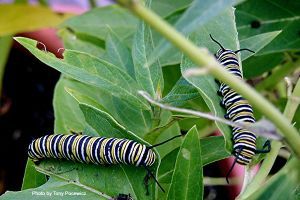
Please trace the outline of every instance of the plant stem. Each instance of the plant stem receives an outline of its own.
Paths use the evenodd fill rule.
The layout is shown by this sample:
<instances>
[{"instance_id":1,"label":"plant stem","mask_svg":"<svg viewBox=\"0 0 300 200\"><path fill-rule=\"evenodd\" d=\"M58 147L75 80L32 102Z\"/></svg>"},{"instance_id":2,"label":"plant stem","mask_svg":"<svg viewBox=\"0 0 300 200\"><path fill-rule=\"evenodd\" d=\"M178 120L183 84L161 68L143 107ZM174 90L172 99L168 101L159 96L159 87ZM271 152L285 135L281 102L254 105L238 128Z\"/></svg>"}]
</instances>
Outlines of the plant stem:
<instances>
[{"instance_id":1,"label":"plant stem","mask_svg":"<svg viewBox=\"0 0 300 200\"><path fill-rule=\"evenodd\" d=\"M118 0L117 2L131 10L133 13L142 19L171 42L174 45L179 49L187 56L198 66L207 67L210 73L215 77L228 85L245 98L249 100L250 103L262 113L264 114L276 125L283 135L291 148L294 151L298 158L300 158L300 137L298 132L280 112L270 103L263 97L252 88L243 81L231 74L223 67L217 62L213 55L210 54L207 49L203 48L199 48L186 38L177 31L170 25L149 9L145 7L140 3L136 0Z\"/></svg>"},{"instance_id":2,"label":"plant stem","mask_svg":"<svg viewBox=\"0 0 300 200\"><path fill-rule=\"evenodd\" d=\"M298 67L300 66L300 60L299 58L296 62L292 62L284 65L279 66L277 69L275 69L271 76L270 76L258 84L257 83L256 89L260 91L260 90L269 89L273 88L276 84L273 83L277 83L283 79L286 75L291 73L293 71Z\"/></svg>"},{"instance_id":3,"label":"plant stem","mask_svg":"<svg viewBox=\"0 0 300 200\"><path fill-rule=\"evenodd\" d=\"M285 117L286 116L291 122L297 109L299 105L300 101L300 78L298 78L296 85L293 91L292 95L288 96L288 101L285 108L284 113Z\"/></svg>"}]
</instances>

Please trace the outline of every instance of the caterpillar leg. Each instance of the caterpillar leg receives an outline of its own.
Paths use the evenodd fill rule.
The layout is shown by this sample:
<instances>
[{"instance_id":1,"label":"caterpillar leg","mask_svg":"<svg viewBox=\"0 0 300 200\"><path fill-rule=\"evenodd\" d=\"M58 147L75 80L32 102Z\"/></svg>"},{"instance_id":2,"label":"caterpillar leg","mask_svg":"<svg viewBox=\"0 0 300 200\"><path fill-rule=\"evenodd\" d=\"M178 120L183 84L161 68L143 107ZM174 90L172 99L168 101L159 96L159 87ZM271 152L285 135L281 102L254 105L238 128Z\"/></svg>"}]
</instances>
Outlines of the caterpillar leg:
<instances>
[{"instance_id":1,"label":"caterpillar leg","mask_svg":"<svg viewBox=\"0 0 300 200\"><path fill-rule=\"evenodd\" d=\"M255 152L256 154L263 153L269 153L271 149L271 144L269 140L268 140L264 143L263 148L262 150L256 150ZM267 149L264 148L267 147Z\"/></svg>"},{"instance_id":2,"label":"caterpillar leg","mask_svg":"<svg viewBox=\"0 0 300 200\"><path fill-rule=\"evenodd\" d=\"M151 171L147 166L143 165L147 172L147 173L144 179L144 183L146 188L146 195L149 195L149 179L152 177L155 181L161 190L165 193L165 191L159 183L154 175Z\"/></svg>"},{"instance_id":3,"label":"caterpillar leg","mask_svg":"<svg viewBox=\"0 0 300 200\"><path fill-rule=\"evenodd\" d=\"M71 130L70 129L70 133L74 135L83 135L83 133L82 132L78 132Z\"/></svg>"},{"instance_id":4,"label":"caterpillar leg","mask_svg":"<svg viewBox=\"0 0 300 200\"><path fill-rule=\"evenodd\" d=\"M146 195L148 196L149 194L149 182L150 176L148 171L146 175L144 178L144 183L146 191Z\"/></svg>"}]
</instances>

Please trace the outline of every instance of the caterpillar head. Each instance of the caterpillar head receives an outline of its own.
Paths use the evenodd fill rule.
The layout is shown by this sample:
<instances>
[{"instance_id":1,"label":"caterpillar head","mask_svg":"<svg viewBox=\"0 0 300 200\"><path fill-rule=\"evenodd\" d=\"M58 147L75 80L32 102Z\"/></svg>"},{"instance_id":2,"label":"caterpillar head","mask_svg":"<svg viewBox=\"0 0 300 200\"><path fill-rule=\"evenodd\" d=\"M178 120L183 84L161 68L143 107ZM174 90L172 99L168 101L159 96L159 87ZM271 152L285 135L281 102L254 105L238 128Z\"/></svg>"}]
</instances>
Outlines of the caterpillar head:
<instances>
[{"instance_id":1,"label":"caterpillar head","mask_svg":"<svg viewBox=\"0 0 300 200\"><path fill-rule=\"evenodd\" d=\"M221 57L223 55L221 54L227 53L225 54L230 53L236 56L237 53L241 51L245 51L243 50L249 51L253 53L255 53L255 52L249 49L245 48L244 48L237 50L233 51L235 50L225 49L221 44L221 43L214 39L210 33L210 38L216 43L218 44L220 48L215 55L215 56L217 59Z\"/></svg>"}]
</instances>

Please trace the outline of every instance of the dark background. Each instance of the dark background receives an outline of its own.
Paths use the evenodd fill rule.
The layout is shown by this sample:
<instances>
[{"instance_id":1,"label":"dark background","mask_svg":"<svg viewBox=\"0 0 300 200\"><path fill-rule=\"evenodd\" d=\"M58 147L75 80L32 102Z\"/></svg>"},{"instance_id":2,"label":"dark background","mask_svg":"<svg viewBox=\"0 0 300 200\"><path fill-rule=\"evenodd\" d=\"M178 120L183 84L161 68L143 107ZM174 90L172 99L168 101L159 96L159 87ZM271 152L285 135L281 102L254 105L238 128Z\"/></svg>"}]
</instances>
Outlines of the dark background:
<instances>
[{"instance_id":1,"label":"dark background","mask_svg":"<svg viewBox=\"0 0 300 200\"><path fill-rule=\"evenodd\" d=\"M4 78L3 92L6 98L11 102L11 106L7 113L0 116L0 150L1 154L0 165L0 195L7 190L20 190L27 158L27 147L31 140L39 136L52 133L54 125L54 118L52 102L54 88L60 73L42 63L24 49L15 45L12 49L6 66Z\"/></svg>"}]
</instances>

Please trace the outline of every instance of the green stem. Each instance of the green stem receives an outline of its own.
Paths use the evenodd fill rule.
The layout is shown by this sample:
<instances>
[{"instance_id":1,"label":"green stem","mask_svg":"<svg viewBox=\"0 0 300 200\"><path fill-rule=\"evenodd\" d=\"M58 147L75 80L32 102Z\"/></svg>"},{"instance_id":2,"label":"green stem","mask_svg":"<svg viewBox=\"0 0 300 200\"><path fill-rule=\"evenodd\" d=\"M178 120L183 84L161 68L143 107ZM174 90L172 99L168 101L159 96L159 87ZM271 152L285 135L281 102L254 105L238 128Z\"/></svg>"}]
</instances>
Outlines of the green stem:
<instances>
[{"instance_id":1,"label":"green stem","mask_svg":"<svg viewBox=\"0 0 300 200\"><path fill-rule=\"evenodd\" d=\"M285 108L284 113L285 117L286 116L291 122L297 109L299 105L300 101L300 77L297 81L296 85L291 96L288 97L288 101Z\"/></svg>"},{"instance_id":2,"label":"green stem","mask_svg":"<svg viewBox=\"0 0 300 200\"><path fill-rule=\"evenodd\" d=\"M190 41L188 40L171 26L157 15L137 1L129 0L118 0L119 3L132 11L136 15L142 19L171 42L174 45L179 49L187 56L198 66L207 67L213 76L220 80L228 85L244 97L249 100L250 103L262 113L266 115L278 128L284 136L287 142L299 159L300 157L300 137L298 132L280 112L270 103L263 97L252 88L243 81L231 74L218 63L214 57L214 56L209 53L207 49L203 48L199 48Z\"/></svg>"},{"instance_id":3,"label":"green stem","mask_svg":"<svg viewBox=\"0 0 300 200\"><path fill-rule=\"evenodd\" d=\"M300 60L299 58L296 62L290 63L284 65L280 65L277 69L275 69L271 76L270 76L258 84L257 83L256 89L260 91L261 90L270 89L277 85L273 83L277 83L283 79L286 75L291 73L292 72L298 67L300 66Z\"/></svg>"}]
</instances>

